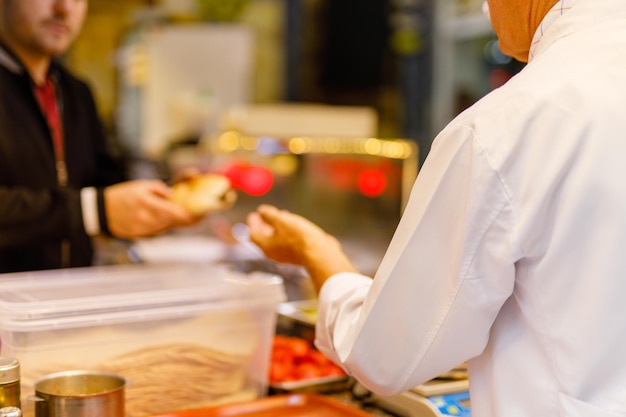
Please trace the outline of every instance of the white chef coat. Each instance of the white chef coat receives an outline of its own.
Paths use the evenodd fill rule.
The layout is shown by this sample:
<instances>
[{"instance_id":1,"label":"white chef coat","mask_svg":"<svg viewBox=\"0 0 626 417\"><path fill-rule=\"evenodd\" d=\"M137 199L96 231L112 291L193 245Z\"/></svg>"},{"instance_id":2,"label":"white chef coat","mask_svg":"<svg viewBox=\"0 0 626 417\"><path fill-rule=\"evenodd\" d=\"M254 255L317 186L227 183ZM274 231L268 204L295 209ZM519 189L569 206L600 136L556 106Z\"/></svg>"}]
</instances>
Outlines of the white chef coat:
<instances>
[{"instance_id":1,"label":"white chef coat","mask_svg":"<svg viewBox=\"0 0 626 417\"><path fill-rule=\"evenodd\" d=\"M473 417L601 417L626 415L626 0L580 0L543 30L543 37L533 48L533 58L521 72L453 120L435 139L389 248L374 279L356 274L339 274L330 278L321 289L318 302L317 346L373 391L385 395L403 392L468 360Z\"/></svg>"}]
</instances>

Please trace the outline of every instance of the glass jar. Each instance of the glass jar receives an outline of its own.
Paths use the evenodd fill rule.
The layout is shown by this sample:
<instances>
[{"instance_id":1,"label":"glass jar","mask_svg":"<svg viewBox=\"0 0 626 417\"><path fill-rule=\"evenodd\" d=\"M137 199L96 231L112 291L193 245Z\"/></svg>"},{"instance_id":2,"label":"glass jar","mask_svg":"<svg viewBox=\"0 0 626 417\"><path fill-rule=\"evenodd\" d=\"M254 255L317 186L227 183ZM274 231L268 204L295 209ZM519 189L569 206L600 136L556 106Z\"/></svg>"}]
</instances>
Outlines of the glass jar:
<instances>
[{"instance_id":1,"label":"glass jar","mask_svg":"<svg viewBox=\"0 0 626 417\"><path fill-rule=\"evenodd\" d=\"M0 356L0 408L7 407L21 407L20 398L21 393L20 386L20 368L19 361L14 358Z\"/></svg>"},{"instance_id":2,"label":"glass jar","mask_svg":"<svg viewBox=\"0 0 626 417\"><path fill-rule=\"evenodd\" d=\"M22 413L21 409L17 407L10 406L8 407L4 407L0 408L0 417L22 417Z\"/></svg>"}]
</instances>

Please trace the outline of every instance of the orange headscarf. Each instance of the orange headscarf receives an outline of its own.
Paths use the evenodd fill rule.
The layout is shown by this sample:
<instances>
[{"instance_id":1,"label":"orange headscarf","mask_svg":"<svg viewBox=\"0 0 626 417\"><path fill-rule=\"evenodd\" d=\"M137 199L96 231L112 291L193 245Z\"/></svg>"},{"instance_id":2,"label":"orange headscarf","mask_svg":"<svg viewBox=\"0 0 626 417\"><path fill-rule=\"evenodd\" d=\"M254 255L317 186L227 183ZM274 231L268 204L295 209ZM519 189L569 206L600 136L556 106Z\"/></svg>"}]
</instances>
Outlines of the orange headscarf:
<instances>
[{"instance_id":1,"label":"orange headscarf","mask_svg":"<svg viewBox=\"0 0 626 417\"><path fill-rule=\"evenodd\" d=\"M522 62L527 62L531 43L535 32L541 22L550 9L559 1L557 0L488 0L490 20L498 37L501 50L506 54Z\"/></svg>"}]
</instances>

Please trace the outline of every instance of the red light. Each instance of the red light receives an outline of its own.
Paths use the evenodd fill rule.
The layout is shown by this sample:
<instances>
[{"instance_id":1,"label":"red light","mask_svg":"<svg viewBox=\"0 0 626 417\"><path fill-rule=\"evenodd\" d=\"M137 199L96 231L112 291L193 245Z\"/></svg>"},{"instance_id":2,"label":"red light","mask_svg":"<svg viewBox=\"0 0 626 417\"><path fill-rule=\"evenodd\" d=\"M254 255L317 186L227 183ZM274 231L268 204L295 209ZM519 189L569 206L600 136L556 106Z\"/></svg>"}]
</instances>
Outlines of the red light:
<instances>
[{"instance_id":1,"label":"red light","mask_svg":"<svg viewBox=\"0 0 626 417\"><path fill-rule=\"evenodd\" d=\"M224 171L224 173L229 179L233 188L239 189L252 196L260 196L266 194L272 188L274 181L273 173L267 168L259 166L249 165L245 163L238 162L227 167Z\"/></svg>"},{"instance_id":2,"label":"red light","mask_svg":"<svg viewBox=\"0 0 626 417\"><path fill-rule=\"evenodd\" d=\"M378 196L384 192L386 188L387 184L387 180L383 172L373 169L367 169L360 172L358 176L357 183L358 188L360 192L364 195L368 197L374 197Z\"/></svg>"},{"instance_id":3,"label":"red light","mask_svg":"<svg viewBox=\"0 0 626 417\"><path fill-rule=\"evenodd\" d=\"M223 174L229 179L232 187L236 189L241 189L241 181L242 173L246 166L245 164L239 162L235 162L230 164L223 170Z\"/></svg>"},{"instance_id":4,"label":"red light","mask_svg":"<svg viewBox=\"0 0 626 417\"><path fill-rule=\"evenodd\" d=\"M240 180L241 180L241 189L252 196L260 196L265 194L272 188L273 182L273 175L271 171L265 167L253 166L248 166L242 173Z\"/></svg>"}]
</instances>

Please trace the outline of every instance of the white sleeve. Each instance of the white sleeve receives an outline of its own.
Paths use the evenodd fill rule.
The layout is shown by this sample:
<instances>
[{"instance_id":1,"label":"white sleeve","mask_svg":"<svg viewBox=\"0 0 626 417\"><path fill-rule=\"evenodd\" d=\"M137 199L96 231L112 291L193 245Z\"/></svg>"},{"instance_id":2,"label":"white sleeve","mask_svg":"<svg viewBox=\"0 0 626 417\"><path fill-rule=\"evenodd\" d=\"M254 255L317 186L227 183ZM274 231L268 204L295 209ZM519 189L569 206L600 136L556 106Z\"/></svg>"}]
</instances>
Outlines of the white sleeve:
<instances>
[{"instance_id":1,"label":"white sleeve","mask_svg":"<svg viewBox=\"0 0 626 417\"><path fill-rule=\"evenodd\" d=\"M417 179L407 206L386 254L373 280L354 274L340 274L329 279L322 288L318 299L317 346L368 388L382 395L390 395L404 391L433 378L481 353L487 342L490 328L500 308L513 291L515 261L519 254L513 232L514 214L504 188L470 129L461 127L449 130L436 141Z\"/></svg>"},{"instance_id":2,"label":"white sleeve","mask_svg":"<svg viewBox=\"0 0 626 417\"><path fill-rule=\"evenodd\" d=\"M86 233L91 236L97 235L101 232L100 230L97 201L97 193L96 188L92 187L82 188L80 192L83 222Z\"/></svg>"}]
</instances>

